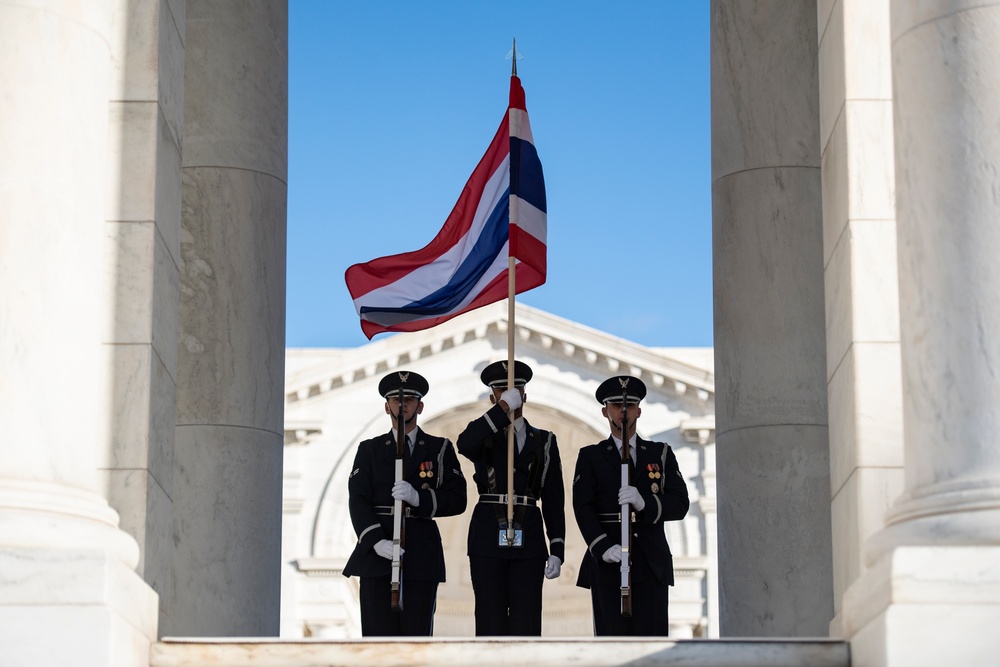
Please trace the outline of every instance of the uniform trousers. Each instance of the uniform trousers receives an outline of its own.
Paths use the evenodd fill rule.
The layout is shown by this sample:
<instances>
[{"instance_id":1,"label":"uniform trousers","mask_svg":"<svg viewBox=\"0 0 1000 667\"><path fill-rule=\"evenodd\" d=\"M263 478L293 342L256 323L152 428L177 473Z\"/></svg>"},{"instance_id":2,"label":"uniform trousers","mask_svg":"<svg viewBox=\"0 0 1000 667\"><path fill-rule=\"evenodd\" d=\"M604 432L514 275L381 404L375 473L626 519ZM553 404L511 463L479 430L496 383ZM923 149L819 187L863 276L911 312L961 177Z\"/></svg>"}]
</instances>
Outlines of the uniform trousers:
<instances>
[{"instance_id":1,"label":"uniform trousers","mask_svg":"<svg viewBox=\"0 0 1000 667\"><path fill-rule=\"evenodd\" d=\"M360 600L362 632L363 636L431 636L433 632L433 620L436 603L437 582L429 581L404 581L402 585L402 611L394 611L391 606L391 577L387 575L383 577L361 577L359 595Z\"/></svg>"},{"instance_id":2,"label":"uniform trousers","mask_svg":"<svg viewBox=\"0 0 1000 667\"><path fill-rule=\"evenodd\" d=\"M476 636L541 636L542 588L546 558L504 559L470 555L471 576L475 597Z\"/></svg>"},{"instance_id":3,"label":"uniform trousers","mask_svg":"<svg viewBox=\"0 0 1000 667\"><path fill-rule=\"evenodd\" d=\"M632 603L632 617L626 618L621 615L621 591L619 570L615 568L616 578L601 577L600 582L592 582L591 591L594 619L595 636L668 636L669 631L668 614L668 585L653 582L636 584L631 587Z\"/></svg>"}]
</instances>

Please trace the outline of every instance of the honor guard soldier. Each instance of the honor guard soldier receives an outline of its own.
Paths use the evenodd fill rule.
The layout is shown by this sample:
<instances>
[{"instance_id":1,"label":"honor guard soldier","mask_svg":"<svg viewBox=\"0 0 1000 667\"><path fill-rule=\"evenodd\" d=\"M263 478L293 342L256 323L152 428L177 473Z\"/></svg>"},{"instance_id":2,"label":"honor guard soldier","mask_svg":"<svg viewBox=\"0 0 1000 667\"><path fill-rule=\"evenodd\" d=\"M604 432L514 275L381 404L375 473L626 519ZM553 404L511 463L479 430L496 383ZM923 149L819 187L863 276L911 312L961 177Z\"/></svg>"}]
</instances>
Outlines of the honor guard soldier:
<instances>
[{"instance_id":1,"label":"honor guard soldier","mask_svg":"<svg viewBox=\"0 0 1000 667\"><path fill-rule=\"evenodd\" d=\"M344 576L359 576L362 635L367 636L430 636L433 632L433 619L438 585L445 580L445 563L441 537L434 518L462 514L467 504L466 484L452 443L447 439L427 434L417 426L417 417L423 410L422 398L428 393L428 382L415 372L398 371L385 376L377 389L385 401L385 411L391 418L393 429L387 434L360 442L349 479L349 508L358 542L344 569ZM397 445L402 453L401 480L396 478ZM394 535L394 506L400 507L402 517ZM405 440L400 443L399 414L404 425ZM401 540L394 556L394 538Z\"/></svg>"},{"instance_id":2,"label":"honor guard soldier","mask_svg":"<svg viewBox=\"0 0 1000 667\"><path fill-rule=\"evenodd\" d=\"M667 617L668 587L674 583L672 557L665 535L663 522L683 519L689 508L688 490L671 449L666 443L648 441L636 436L636 422L641 413L639 402L646 396L646 387L637 377L617 376L608 379L597 388L596 397L610 426L611 434L605 441L582 448L579 453L573 480L573 506L576 519L587 546L576 585L591 590L595 635L634 635L667 636L669 628ZM622 413L626 418L628 450L622 451ZM623 531L622 508L626 522Z\"/></svg>"},{"instance_id":3,"label":"honor guard soldier","mask_svg":"<svg viewBox=\"0 0 1000 667\"><path fill-rule=\"evenodd\" d=\"M458 451L474 463L479 499L470 521L468 547L475 600L476 636L541 636L543 577L553 579L559 576L565 548L564 490L559 452L555 436L550 432L534 428L521 415L525 398L524 385L531 379L532 371L526 363L515 361L513 389L508 389L508 362L502 361L488 365L481 374L481 381L490 388L490 400L493 405L483 416L469 423L457 440ZM512 424L515 432L513 529L508 534L508 437L506 431Z\"/></svg>"}]
</instances>

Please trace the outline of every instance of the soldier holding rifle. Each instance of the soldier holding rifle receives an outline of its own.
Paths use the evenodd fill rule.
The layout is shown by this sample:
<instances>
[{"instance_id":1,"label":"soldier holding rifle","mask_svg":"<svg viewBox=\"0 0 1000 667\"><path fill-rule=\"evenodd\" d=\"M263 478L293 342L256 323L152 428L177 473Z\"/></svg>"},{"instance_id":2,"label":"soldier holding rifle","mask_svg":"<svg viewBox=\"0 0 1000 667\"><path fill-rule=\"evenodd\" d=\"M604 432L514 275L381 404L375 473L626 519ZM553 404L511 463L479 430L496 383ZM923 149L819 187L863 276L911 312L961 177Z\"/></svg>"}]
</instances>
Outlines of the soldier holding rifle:
<instances>
[{"instance_id":1,"label":"soldier holding rifle","mask_svg":"<svg viewBox=\"0 0 1000 667\"><path fill-rule=\"evenodd\" d=\"M609 422L611 434L605 441L582 448L579 453L573 480L573 506L576 519L588 548L582 563L577 585L591 590L595 635L668 636L668 586L674 583L671 553L665 537L663 522L683 519L689 508L688 490L671 449L666 443L648 441L636 436L636 422L641 413L639 402L646 396L646 387L637 377L617 376L606 380L597 389L596 398ZM631 484L623 484L622 463L627 466ZM621 437L623 419L627 436ZM628 445L628 450L622 451L623 439Z\"/></svg>"},{"instance_id":2,"label":"soldier holding rifle","mask_svg":"<svg viewBox=\"0 0 1000 667\"><path fill-rule=\"evenodd\" d=\"M550 432L534 428L520 415L526 396L523 386L533 377L530 367L521 361L514 361L514 388L508 388L508 361L498 361L486 367L481 374L481 381L490 388L491 409L469 424L457 440L458 451L474 463L479 499L470 522L468 548L475 599L476 636L541 636L543 578L555 579L559 575L565 552L564 491L561 462L555 436ZM515 435L513 465L509 466L507 428L513 428ZM508 468L513 467L513 506L508 508ZM508 515L513 517L512 525L508 525Z\"/></svg>"},{"instance_id":3,"label":"soldier holding rifle","mask_svg":"<svg viewBox=\"0 0 1000 667\"><path fill-rule=\"evenodd\" d=\"M349 507L358 542L344 569L344 576L359 576L362 632L365 636L430 636L433 632L433 619L438 585L445 580L445 563L440 533L433 518L462 514L467 504L466 484L454 448L449 440L427 434L417 426L417 417L423 410L422 399L430 388L423 377L414 372L398 371L385 376L379 384L378 392L385 400L385 410L392 422L392 432L360 443L349 480ZM403 521L394 522L394 511L398 507ZM397 466L397 449L401 457L402 466ZM393 582L394 569L399 582Z\"/></svg>"}]
</instances>

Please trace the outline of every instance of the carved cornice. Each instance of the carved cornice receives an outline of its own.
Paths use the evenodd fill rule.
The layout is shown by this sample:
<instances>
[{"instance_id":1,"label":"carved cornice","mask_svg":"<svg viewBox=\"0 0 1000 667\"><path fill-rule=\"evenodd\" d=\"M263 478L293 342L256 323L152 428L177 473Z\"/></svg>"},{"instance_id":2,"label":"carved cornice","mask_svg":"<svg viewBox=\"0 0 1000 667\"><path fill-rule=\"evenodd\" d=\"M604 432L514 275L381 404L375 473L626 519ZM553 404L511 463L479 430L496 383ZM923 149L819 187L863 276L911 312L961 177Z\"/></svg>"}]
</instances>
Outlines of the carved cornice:
<instances>
[{"instance_id":1,"label":"carved cornice","mask_svg":"<svg viewBox=\"0 0 1000 667\"><path fill-rule=\"evenodd\" d=\"M680 425L680 430L686 442L703 446L715 442L715 415L707 415L702 417L695 417L683 420Z\"/></svg>"},{"instance_id":2,"label":"carved cornice","mask_svg":"<svg viewBox=\"0 0 1000 667\"><path fill-rule=\"evenodd\" d=\"M604 374L629 374L642 378L652 390L659 390L705 403L714 398L714 376L712 372L634 343L518 303L515 323L518 344L533 346L578 365L594 367ZM392 370L471 342L493 336L506 336L508 324L506 303L500 302L471 312L431 329L377 341L353 350L349 356L290 377L286 389L286 404L292 404L318 396L366 378L379 377Z\"/></svg>"},{"instance_id":3,"label":"carved cornice","mask_svg":"<svg viewBox=\"0 0 1000 667\"><path fill-rule=\"evenodd\" d=\"M346 559L324 558L302 558L292 562L296 569L309 577L325 577L342 576L344 566L346 565Z\"/></svg>"},{"instance_id":4,"label":"carved cornice","mask_svg":"<svg viewBox=\"0 0 1000 667\"><path fill-rule=\"evenodd\" d=\"M322 434L321 422L315 421L304 422L286 421L284 431L284 445L308 445L314 440Z\"/></svg>"}]
</instances>

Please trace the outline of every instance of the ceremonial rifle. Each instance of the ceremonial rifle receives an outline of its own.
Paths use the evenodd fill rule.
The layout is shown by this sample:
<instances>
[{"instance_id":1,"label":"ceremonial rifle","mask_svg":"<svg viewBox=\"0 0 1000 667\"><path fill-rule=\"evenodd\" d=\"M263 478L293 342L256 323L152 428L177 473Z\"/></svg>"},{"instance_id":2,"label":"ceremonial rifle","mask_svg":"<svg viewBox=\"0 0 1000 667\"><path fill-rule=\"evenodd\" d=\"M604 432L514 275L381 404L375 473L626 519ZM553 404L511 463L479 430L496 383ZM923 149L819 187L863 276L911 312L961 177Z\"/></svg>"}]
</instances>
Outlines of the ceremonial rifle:
<instances>
[{"instance_id":1,"label":"ceremonial rifle","mask_svg":"<svg viewBox=\"0 0 1000 667\"><path fill-rule=\"evenodd\" d=\"M626 501L620 506L621 518L621 547L622 551L621 566L621 616L627 618L632 616L631 572L630 563L632 526L631 521L631 505ZM622 385L622 399L621 436L622 442L621 487L631 486L631 473L627 411L627 384Z\"/></svg>"},{"instance_id":2,"label":"ceremonial rifle","mask_svg":"<svg viewBox=\"0 0 1000 667\"><path fill-rule=\"evenodd\" d=\"M403 515L405 511L405 503L401 500L393 499L393 537L391 573L391 608L395 611L402 611L403 606L401 578L401 566L404 537L404 526ZM395 481L398 482L404 479L404 472L403 467L406 443L405 434L403 389L401 385L398 394L398 405L395 468Z\"/></svg>"}]
</instances>

